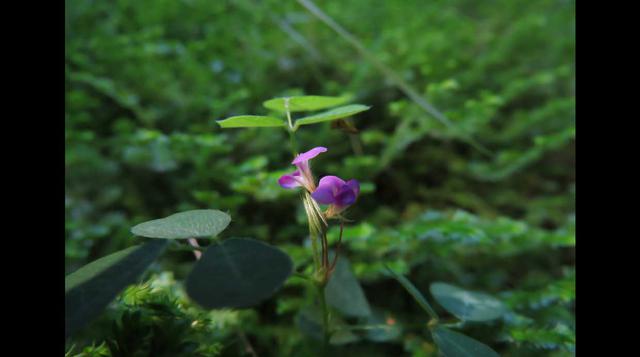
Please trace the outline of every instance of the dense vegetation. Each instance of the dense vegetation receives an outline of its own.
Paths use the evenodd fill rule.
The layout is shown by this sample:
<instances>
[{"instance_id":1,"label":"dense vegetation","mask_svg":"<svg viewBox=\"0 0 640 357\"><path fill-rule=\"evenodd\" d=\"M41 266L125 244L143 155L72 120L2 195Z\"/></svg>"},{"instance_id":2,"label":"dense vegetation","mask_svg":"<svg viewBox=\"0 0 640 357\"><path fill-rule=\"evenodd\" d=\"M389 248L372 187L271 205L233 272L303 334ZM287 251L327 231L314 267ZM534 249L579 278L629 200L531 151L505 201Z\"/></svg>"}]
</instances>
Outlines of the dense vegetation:
<instances>
[{"instance_id":1,"label":"dense vegetation","mask_svg":"<svg viewBox=\"0 0 640 357\"><path fill-rule=\"evenodd\" d=\"M407 293L385 270L385 265L406 276L427 296L432 282L441 281L493 295L503 301L509 312L492 324L465 324L459 329L505 356L568 356L574 354L575 247L575 137L574 2L561 0L437 1L323 1L316 4L351 33L375 58L374 62L296 1L90 1L66 0L66 268L67 274L94 260L144 241L129 232L134 224L191 209L213 208L228 212L233 220L222 237L249 237L281 247L298 266L309 259L307 220L297 193L280 188L277 178L290 171L291 152L286 131L269 128L235 130L220 128L215 121L237 114L270 114L261 104L267 98L305 94L349 96L372 108L348 120L359 130L357 134L328 123L299 128L297 141L302 151L322 145L330 149L313 167L319 174L332 172L361 181L361 194L348 216L354 221L345 227L343 249L379 322L391 321L399 327L393 336L355 330L353 340L334 348L337 355L368 356L436 356L436 346L423 324L423 312ZM171 251L151 266L142 279L122 292L95 321L65 341L69 356L312 356L318 347L306 334L298 313L307 303L303 282L291 277L278 293L253 309L207 310L198 307L185 293L184 280L195 259L189 251ZM397 84L404 82L448 118L445 123L429 114ZM333 226L328 239L334 244L339 233ZM439 305L434 305L442 317L449 316ZM376 61L394 71L386 73Z\"/></svg>"}]
</instances>

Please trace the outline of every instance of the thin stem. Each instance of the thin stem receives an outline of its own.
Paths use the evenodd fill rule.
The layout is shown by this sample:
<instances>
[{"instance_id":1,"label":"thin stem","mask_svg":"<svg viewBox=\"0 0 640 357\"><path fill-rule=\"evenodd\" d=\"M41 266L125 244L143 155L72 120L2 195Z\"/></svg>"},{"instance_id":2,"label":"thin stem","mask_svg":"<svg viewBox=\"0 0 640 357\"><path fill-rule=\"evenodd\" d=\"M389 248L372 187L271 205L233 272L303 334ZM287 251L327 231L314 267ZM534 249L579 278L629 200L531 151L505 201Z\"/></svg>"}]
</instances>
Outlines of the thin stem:
<instances>
[{"instance_id":1,"label":"thin stem","mask_svg":"<svg viewBox=\"0 0 640 357\"><path fill-rule=\"evenodd\" d=\"M292 152L294 157L298 154L297 147L297 143L295 137L295 132L291 130L288 130L289 134L290 143L291 149Z\"/></svg>"},{"instance_id":2,"label":"thin stem","mask_svg":"<svg viewBox=\"0 0 640 357\"><path fill-rule=\"evenodd\" d=\"M288 121L289 129L291 131L293 131L294 127L292 121L289 106L289 98L284 98L284 104L287 117Z\"/></svg>"},{"instance_id":3,"label":"thin stem","mask_svg":"<svg viewBox=\"0 0 640 357\"><path fill-rule=\"evenodd\" d=\"M299 272L294 272L293 275L295 277L297 277L307 281L311 281L311 278L304 274Z\"/></svg>"},{"instance_id":4,"label":"thin stem","mask_svg":"<svg viewBox=\"0 0 640 357\"><path fill-rule=\"evenodd\" d=\"M238 334L240 338L243 342L245 346L245 352L247 352L253 356L254 357L258 357L258 356L250 342L246 336L242 329L238 329Z\"/></svg>"},{"instance_id":5,"label":"thin stem","mask_svg":"<svg viewBox=\"0 0 640 357\"><path fill-rule=\"evenodd\" d=\"M329 313L326 301L325 294L325 284L318 285L319 298L322 310L323 316L323 324L324 340L323 338L324 343L323 345L326 351L326 346L328 346L331 334L329 330Z\"/></svg>"},{"instance_id":6,"label":"thin stem","mask_svg":"<svg viewBox=\"0 0 640 357\"><path fill-rule=\"evenodd\" d=\"M170 246L171 249L178 251L186 251L190 252L197 251L202 251L206 249L208 247L192 246L175 243L177 244Z\"/></svg>"},{"instance_id":7,"label":"thin stem","mask_svg":"<svg viewBox=\"0 0 640 357\"><path fill-rule=\"evenodd\" d=\"M345 331L373 330L376 329L389 329L395 326L394 325L384 324L373 324L371 325L349 325L336 327L336 330ZM401 324L397 325L404 329L415 328L423 328L427 325L424 323L416 323L412 324Z\"/></svg>"},{"instance_id":8,"label":"thin stem","mask_svg":"<svg viewBox=\"0 0 640 357\"><path fill-rule=\"evenodd\" d=\"M348 136L349 136L351 145L354 152L357 156L359 156L363 155L363 150L361 142L358 135L349 133Z\"/></svg>"},{"instance_id":9,"label":"thin stem","mask_svg":"<svg viewBox=\"0 0 640 357\"><path fill-rule=\"evenodd\" d=\"M336 246L336 250L334 256L334 258L329 270L329 274L334 270L337 263L337 260L339 255L341 244L343 234L344 222L342 219L340 222L340 228L339 239Z\"/></svg>"},{"instance_id":10,"label":"thin stem","mask_svg":"<svg viewBox=\"0 0 640 357\"><path fill-rule=\"evenodd\" d=\"M288 125L287 130L289 134L290 143L291 149L292 152L294 157L298 154L297 147L297 143L295 137L295 132L294 128L289 107L289 98L284 98L284 105L288 122Z\"/></svg>"},{"instance_id":11,"label":"thin stem","mask_svg":"<svg viewBox=\"0 0 640 357\"><path fill-rule=\"evenodd\" d=\"M314 263L315 270L316 272L320 271L321 267L320 257L319 259L320 254L318 251L318 246L317 242L318 238L316 234L315 233L311 233L312 246Z\"/></svg>"},{"instance_id":12,"label":"thin stem","mask_svg":"<svg viewBox=\"0 0 640 357\"><path fill-rule=\"evenodd\" d=\"M329 267L328 258L328 244L327 239L326 232L323 232L321 235L322 247L323 251L322 252L322 265L325 271L326 275Z\"/></svg>"},{"instance_id":13,"label":"thin stem","mask_svg":"<svg viewBox=\"0 0 640 357\"><path fill-rule=\"evenodd\" d=\"M461 131L459 127L455 126L445 115L423 98L415 89L393 70L381 62L377 57L367 50L363 44L355 37L315 5L314 1L308 0L296 0L305 8L334 31L341 37L350 44L367 60L371 63L397 87L424 111L431 116L447 127L451 129L469 144L488 157L492 157L492 153L468 134Z\"/></svg>"},{"instance_id":14,"label":"thin stem","mask_svg":"<svg viewBox=\"0 0 640 357\"><path fill-rule=\"evenodd\" d=\"M200 248L200 247L196 239L194 238L189 238L188 240L189 244L196 250L193 250L193 254L195 255L196 260L198 260L201 258L202 254L203 253L199 250Z\"/></svg>"}]
</instances>

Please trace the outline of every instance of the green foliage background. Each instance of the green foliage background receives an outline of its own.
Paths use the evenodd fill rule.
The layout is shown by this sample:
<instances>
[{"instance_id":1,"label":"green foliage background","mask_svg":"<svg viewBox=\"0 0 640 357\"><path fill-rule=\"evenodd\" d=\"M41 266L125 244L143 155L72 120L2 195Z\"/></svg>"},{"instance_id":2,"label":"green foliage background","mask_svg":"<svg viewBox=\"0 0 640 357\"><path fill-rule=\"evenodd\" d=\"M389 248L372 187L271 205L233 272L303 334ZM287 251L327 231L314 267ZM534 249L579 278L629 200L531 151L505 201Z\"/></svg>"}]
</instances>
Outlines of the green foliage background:
<instances>
[{"instance_id":1,"label":"green foliage background","mask_svg":"<svg viewBox=\"0 0 640 357\"><path fill-rule=\"evenodd\" d=\"M365 47L453 121L455 131L428 116L346 42L295 1L147 1L66 1L66 271L71 272L91 261L140 241L129 233L130 226L186 209L215 208L229 212L234 219L223 237L252 237L282 247L300 264L310 255L302 245L307 232L299 196L276 185L280 174L290 171L286 132L278 129L219 129L214 120L241 114L268 115L261 102L272 97L301 94L333 95L352 94L357 102L373 107L351 120L361 132L355 137L325 124L300 128L298 141L302 149L323 145L330 151L313 162L316 175L333 174L363 182L363 193L349 214L356 222L345 230L346 252L371 304L402 325L420 323L420 309L394 280L383 274L383 263L406 275L427 295L430 282L444 281L497 295L510 308L506 318L489 326L465 325L464 332L491 346L503 356L565 356L574 354L575 246L575 71L574 66L575 2L560 0L437 1L327 0L316 4L356 36ZM295 312L304 305L300 283L291 279L280 293L254 310L207 312L196 307L185 297L182 282L194 258L188 251L165 254L140 284L125 291L96 322L67 342L68 356L189 355L251 355L250 345L258 356L311 355L316 347L300 333L294 322ZM435 348L425 328L407 328L397 339L385 343L361 342L345 345L335 352L358 356L435 356ZM470 146L463 136L468 134L491 151L489 156Z\"/></svg>"}]
</instances>

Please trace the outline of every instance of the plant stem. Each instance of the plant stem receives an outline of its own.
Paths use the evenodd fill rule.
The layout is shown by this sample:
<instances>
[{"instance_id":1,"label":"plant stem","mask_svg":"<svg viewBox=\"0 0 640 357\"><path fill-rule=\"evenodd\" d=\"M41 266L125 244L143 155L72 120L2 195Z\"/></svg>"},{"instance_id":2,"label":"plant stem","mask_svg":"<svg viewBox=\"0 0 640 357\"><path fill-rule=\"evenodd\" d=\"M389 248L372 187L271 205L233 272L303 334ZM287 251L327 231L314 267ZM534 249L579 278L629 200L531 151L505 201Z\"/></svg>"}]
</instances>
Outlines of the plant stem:
<instances>
[{"instance_id":1,"label":"plant stem","mask_svg":"<svg viewBox=\"0 0 640 357\"><path fill-rule=\"evenodd\" d=\"M321 235L322 247L323 251L322 252L322 265L326 275L328 272L329 265L328 260L328 243L327 239L326 232L323 232Z\"/></svg>"},{"instance_id":2,"label":"plant stem","mask_svg":"<svg viewBox=\"0 0 640 357\"><path fill-rule=\"evenodd\" d=\"M178 251L186 251L190 252L197 251L203 251L208 247L204 247L187 245L177 243L175 244L170 246L170 250L171 249Z\"/></svg>"},{"instance_id":3,"label":"plant stem","mask_svg":"<svg viewBox=\"0 0 640 357\"><path fill-rule=\"evenodd\" d=\"M298 153L297 148L297 143L295 137L295 132L291 131L293 130L288 130L289 133L291 150L293 154L294 158Z\"/></svg>"},{"instance_id":4,"label":"plant stem","mask_svg":"<svg viewBox=\"0 0 640 357\"><path fill-rule=\"evenodd\" d=\"M200 250L201 249L196 239L194 238L189 238L188 241L190 245L194 248L193 253L196 259L197 260L201 259L202 253Z\"/></svg>"},{"instance_id":5,"label":"plant stem","mask_svg":"<svg viewBox=\"0 0 640 357\"><path fill-rule=\"evenodd\" d=\"M312 0L297 0L297 2L307 9L311 13L330 28L351 45L368 61L372 64L389 80L423 110L441 123L455 132L458 136L487 157L493 157L492 152L478 142L468 134L464 132L452 122L440 111L420 95L418 91L393 70L387 66L373 54L367 50L359 40L320 9L315 4Z\"/></svg>"},{"instance_id":6,"label":"plant stem","mask_svg":"<svg viewBox=\"0 0 640 357\"><path fill-rule=\"evenodd\" d=\"M288 125L289 131L293 132L293 128L294 128L292 121L290 112L289 107L289 98L285 98L284 100L284 104L287 117L289 126Z\"/></svg>"},{"instance_id":7,"label":"plant stem","mask_svg":"<svg viewBox=\"0 0 640 357\"><path fill-rule=\"evenodd\" d=\"M344 224L344 220L341 219L340 224L340 229L338 242L337 242L335 250L334 257L333 261L328 270L329 274L331 274L335 268L337 263L338 258L340 251L341 244L342 240Z\"/></svg>"},{"instance_id":8,"label":"plant stem","mask_svg":"<svg viewBox=\"0 0 640 357\"><path fill-rule=\"evenodd\" d=\"M312 232L311 233L311 240L312 244L313 256L315 272L317 273L321 269L321 265L319 256L320 254L318 251L318 246L317 242L318 238L316 234Z\"/></svg>"},{"instance_id":9,"label":"plant stem","mask_svg":"<svg viewBox=\"0 0 640 357\"><path fill-rule=\"evenodd\" d=\"M295 133L294 126L292 121L291 114L289 108L289 98L285 98L284 101L284 105L286 113L288 124L287 130L289 134L291 150L293 154L294 158L298 153L297 148L297 144L295 138Z\"/></svg>"},{"instance_id":10,"label":"plant stem","mask_svg":"<svg viewBox=\"0 0 640 357\"><path fill-rule=\"evenodd\" d=\"M325 288L326 284L319 284L318 286L319 298L323 316L323 330L324 334L323 343L323 347L325 351L329 343L330 338L329 321L329 313L326 301L325 294Z\"/></svg>"}]
</instances>

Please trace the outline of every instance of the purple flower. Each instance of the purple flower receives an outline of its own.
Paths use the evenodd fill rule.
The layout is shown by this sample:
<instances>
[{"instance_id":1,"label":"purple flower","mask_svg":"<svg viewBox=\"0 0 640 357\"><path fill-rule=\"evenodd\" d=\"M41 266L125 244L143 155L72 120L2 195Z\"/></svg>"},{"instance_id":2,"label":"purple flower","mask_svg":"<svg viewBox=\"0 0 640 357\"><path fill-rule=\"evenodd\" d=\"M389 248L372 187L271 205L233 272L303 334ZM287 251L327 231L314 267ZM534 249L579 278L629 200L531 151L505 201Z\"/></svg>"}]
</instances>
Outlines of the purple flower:
<instances>
[{"instance_id":1,"label":"purple flower","mask_svg":"<svg viewBox=\"0 0 640 357\"><path fill-rule=\"evenodd\" d=\"M311 195L318 203L330 205L326 213L327 218L337 215L355 202L360 191L360 186L358 181L354 179L348 180L347 182L336 176L326 176L321 178L318 187Z\"/></svg>"},{"instance_id":2,"label":"purple flower","mask_svg":"<svg viewBox=\"0 0 640 357\"><path fill-rule=\"evenodd\" d=\"M278 182L283 188L290 189L301 186L310 192L313 192L316 188L309 164L309 160L315 157L321 153L326 152L328 148L322 147L316 147L306 152L297 155L292 162L298 169L292 173L281 176Z\"/></svg>"}]
</instances>

